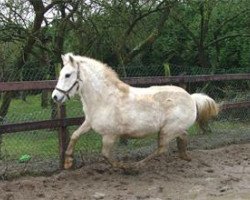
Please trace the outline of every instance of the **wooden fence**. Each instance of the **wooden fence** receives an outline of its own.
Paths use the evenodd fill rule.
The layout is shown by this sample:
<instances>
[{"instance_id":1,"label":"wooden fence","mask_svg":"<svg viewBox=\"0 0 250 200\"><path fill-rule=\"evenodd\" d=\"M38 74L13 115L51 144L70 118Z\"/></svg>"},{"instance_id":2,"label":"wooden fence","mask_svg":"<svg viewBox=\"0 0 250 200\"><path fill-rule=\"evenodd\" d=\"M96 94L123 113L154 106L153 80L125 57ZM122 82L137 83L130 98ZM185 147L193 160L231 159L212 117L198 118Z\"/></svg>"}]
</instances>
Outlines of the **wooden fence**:
<instances>
[{"instance_id":1,"label":"wooden fence","mask_svg":"<svg viewBox=\"0 0 250 200\"><path fill-rule=\"evenodd\" d=\"M59 117L58 119L19 123L5 124L0 125L0 135L3 134L16 132L36 130L43 129L51 129L58 128L59 147L60 157L60 166L63 166L64 159L64 155L67 145L68 136L67 133L67 127L74 125L80 125L84 121L84 117L70 118L66 118L66 110L64 104L59 107ZM136 77L124 78L123 81L131 85L144 87L152 85L180 84L196 82L221 81L244 80L250 80L250 73L245 74L236 74L214 75L204 75L188 76L154 77ZM0 82L0 92L13 91L36 90L53 90L56 84L56 80L48 81L34 81L12 82ZM250 107L250 101L246 101L242 102L237 102L224 104L222 109L228 109L237 108Z\"/></svg>"}]
</instances>

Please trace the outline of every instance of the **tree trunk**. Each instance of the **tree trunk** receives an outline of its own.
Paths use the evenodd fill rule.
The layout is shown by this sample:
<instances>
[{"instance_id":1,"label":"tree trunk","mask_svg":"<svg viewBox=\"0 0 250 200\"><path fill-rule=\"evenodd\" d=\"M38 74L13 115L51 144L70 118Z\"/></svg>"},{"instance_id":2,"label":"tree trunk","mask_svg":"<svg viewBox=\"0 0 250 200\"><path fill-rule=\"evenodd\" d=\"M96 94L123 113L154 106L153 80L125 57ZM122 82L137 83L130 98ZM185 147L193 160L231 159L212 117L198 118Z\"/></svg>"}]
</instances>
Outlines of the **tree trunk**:
<instances>
[{"instance_id":1,"label":"tree trunk","mask_svg":"<svg viewBox=\"0 0 250 200\"><path fill-rule=\"evenodd\" d=\"M1 133L0 138L0 160L4 159L3 158L2 151L2 138L3 140L2 135Z\"/></svg>"},{"instance_id":2,"label":"tree trunk","mask_svg":"<svg viewBox=\"0 0 250 200\"><path fill-rule=\"evenodd\" d=\"M51 109L51 119L56 119L58 115L58 111L56 103L51 99L50 101Z\"/></svg>"},{"instance_id":3,"label":"tree trunk","mask_svg":"<svg viewBox=\"0 0 250 200\"><path fill-rule=\"evenodd\" d=\"M3 98L2 103L0 109L0 124L3 123L4 119L8 112L8 111L11 101L13 94L13 92L6 92L3 94ZM0 136L0 161L2 158L2 133Z\"/></svg>"},{"instance_id":4,"label":"tree trunk","mask_svg":"<svg viewBox=\"0 0 250 200\"><path fill-rule=\"evenodd\" d=\"M203 46L199 46L198 49L198 61L201 67L206 68L212 67L211 66L211 64L209 60L208 55L206 52L204 47Z\"/></svg>"},{"instance_id":5,"label":"tree trunk","mask_svg":"<svg viewBox=\"0 0 250 200\"><path fill-rule=\"evenodd\" d=\"M48 99L49 93L47 90L43 90L41 96L41 107L43 108L47 108L49 104L48 101L49 103Z\"/></svg>"},{"instance_id":6,"label":"tree trunk","mask_svg":"<svg viewBox=\"0 0 250 200\"><path fill-rule=\"evenodd\" d=\"M3 96L2 105L1 103L0 112L0 122L3 121L3 120L7 114L8 112L8 111L11 101L13 94L13 92L5 92Z\"/></svg>"},{"instance_id":7,"label":"tree trunk","mask_svg":"<svg viewBox=\"0 0 250 200\"><path fill-rule=\"evenodd\" d=\"M215 48L216 52L216 60L215 67L213 68L215 68L219 67L220 59L220 48L218 40L217 42L219 33L215 32L217 33L214 33Z\"/></svg>"},{"instance_id":8,"label":"tree trunk","mask_svg":"<svg viewBox=\"0 0 250 200\"><path fill-rule=\"evenodd\" d=\"M52 99L53 98L50 98L50 102L51 114L51 119L56 119L57 117L57 113L58 113L57 109L57 105L56 104ZM56 74L55 65L51 65L50 68L51 66L50 73L50 78L55 80L56 78Z\"/></svg>"}]
</instances>

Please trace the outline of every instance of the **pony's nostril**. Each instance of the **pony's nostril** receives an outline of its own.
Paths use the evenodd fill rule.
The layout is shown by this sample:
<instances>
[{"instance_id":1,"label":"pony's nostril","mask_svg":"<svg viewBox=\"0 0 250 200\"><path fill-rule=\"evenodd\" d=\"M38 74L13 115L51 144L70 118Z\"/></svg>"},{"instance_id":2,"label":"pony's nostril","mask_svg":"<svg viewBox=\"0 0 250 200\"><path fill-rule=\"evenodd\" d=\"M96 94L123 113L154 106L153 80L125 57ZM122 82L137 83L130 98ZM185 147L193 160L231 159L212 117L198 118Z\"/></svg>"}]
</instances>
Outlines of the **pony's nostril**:
<instances>
[{"instance_id":1,"label":"pony's nostril","mask_svg":"<svg viewBox=\"0 0 250 200\"><path fill-rule=\"evenodd\" d=\"M55 94L53 98L56 102L57 100L58 99L56 95Z\"/></svg>"}]
</instances>

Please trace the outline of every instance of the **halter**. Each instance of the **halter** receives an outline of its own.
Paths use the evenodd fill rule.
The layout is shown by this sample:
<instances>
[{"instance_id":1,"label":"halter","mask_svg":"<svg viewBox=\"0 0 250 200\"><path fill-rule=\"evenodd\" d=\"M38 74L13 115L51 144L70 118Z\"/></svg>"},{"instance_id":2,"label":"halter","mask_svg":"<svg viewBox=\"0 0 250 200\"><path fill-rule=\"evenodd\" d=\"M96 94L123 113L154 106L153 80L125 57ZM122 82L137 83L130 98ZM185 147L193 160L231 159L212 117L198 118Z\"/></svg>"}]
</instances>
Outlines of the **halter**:
<instances>
[{"instance_id":1,"label":"halter","mask_svg":"<svg viewBox=\"0 0 250 200\"><path fill-rule=\"evenodd\" d=\"M54 89L62 93L70 100L70 98L69 94L72 89L77 85L77 90L79 90L79 82L82 81L80 77L80 73L79 66L78 64L77 77L77 78L73 85L67 90L63 90L57 87Z\"/></svg>"}]
</instances>

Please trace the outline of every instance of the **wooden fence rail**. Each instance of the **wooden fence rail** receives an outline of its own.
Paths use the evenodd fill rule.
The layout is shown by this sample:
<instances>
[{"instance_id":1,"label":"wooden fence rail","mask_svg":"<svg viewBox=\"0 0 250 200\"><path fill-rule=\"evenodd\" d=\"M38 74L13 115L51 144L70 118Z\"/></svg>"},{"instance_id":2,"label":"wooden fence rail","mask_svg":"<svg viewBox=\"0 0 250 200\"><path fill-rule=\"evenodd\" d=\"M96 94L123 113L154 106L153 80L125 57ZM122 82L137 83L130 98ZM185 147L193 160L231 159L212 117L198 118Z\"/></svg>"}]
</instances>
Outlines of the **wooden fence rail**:
<instances>
[{"instance_id":1,"label":"wooden fence rail","mask_svg":"<svg viewBox=\"0 0 250 200\"><path fill-rule=\"evenodd\" d=\"M38 121L7 124L0 124L0 135L7 133L19 132L44 129L51 129L58 128L59 132L58 138L59 140L59 144L60 166L63 167L65 149L66 149L68 138L66 130L68 126L76 125L80 125L84 121L84 117L68 118L66 116L66 111L64 106L59 106L59 117L58 119ZM142 86L144 87L154 85L162 85L180 83L202 82L215 81L221 81L244 80L250 80L250 73L245 74L236 74L214 75L206 75L184 76L176 76L164 77L160 76L154 77L133 77L121 79L125 82L133 86ZM12 91L35 90L53 90L56 84L56 80L47 80L45 81L34 81L12 82L0 82L0 92ZM228 109L250 107L250 101L246 101L242 102L237 102L224 104L221 109L225 110Z\"/></svg>"},{"instance_id":2,"label":"wooden fence rail","mask_svg":"<svg viewBox=\"0 0 250 200\"><path fill-rule=\"evenodd\" d=\"M130 85L135 86L142 86L161 85L179 83L203 82L214 81L222 81L243 80L250 80L250 73L245 73L247 74L229 74L207 75L198 75L190 76L192 75L182 76L171 76L167 77L163 76L149 77L135 77L123 78L122 80ZM48 80L44 81L33 81L11 82L0 82L0 92L7 91L33 90L50 90L54 89L55 86L57 81L55 80Z\"/></svg>"},{"instance_id":3,"label":"wooden fence rail","mask_svg":"<svg viewBox=\"0 0 250 200\"><path fill-rule=\"evenodd\" d=\"M28 122L14 123L8 124L4 124L0 125L0 135L2 134L9 133L20 132L36 130L47 129L53 129L63 127L78 125L82 124L83 120L84 122L84 117L76 117L74 118L56 119L47 120Z\"/></svg>"}]
</instances>

